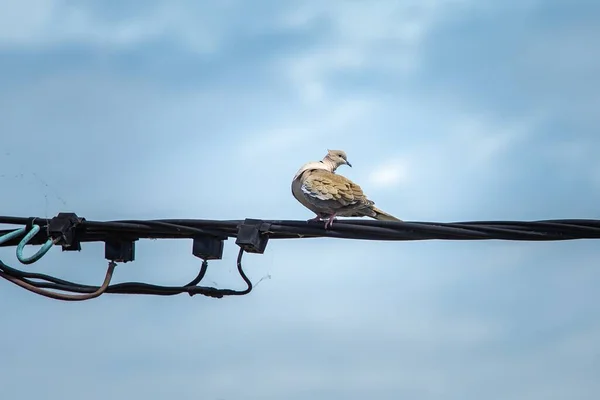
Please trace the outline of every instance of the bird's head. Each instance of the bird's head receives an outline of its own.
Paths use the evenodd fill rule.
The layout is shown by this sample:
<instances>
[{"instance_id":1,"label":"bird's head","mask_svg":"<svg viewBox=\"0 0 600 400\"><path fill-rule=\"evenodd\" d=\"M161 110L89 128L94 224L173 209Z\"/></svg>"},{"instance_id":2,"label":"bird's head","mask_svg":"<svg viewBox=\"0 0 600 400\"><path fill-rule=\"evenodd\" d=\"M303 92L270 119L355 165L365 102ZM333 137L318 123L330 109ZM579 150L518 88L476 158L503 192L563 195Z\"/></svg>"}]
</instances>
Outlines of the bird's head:
<instances>
[{"instance_id":1,"label":"bird's head","mask_svg":"<svg viewBox=\"0 0 600 400\"><path fill-rule=\"evenodd\" d=\"M325 156L323 161L329 161L332 165L334 170L341 165L347 165L352 168L352 165L348 162L346 153L341 150L328 150L327 155Z\"/></svg>"}]
</instances>

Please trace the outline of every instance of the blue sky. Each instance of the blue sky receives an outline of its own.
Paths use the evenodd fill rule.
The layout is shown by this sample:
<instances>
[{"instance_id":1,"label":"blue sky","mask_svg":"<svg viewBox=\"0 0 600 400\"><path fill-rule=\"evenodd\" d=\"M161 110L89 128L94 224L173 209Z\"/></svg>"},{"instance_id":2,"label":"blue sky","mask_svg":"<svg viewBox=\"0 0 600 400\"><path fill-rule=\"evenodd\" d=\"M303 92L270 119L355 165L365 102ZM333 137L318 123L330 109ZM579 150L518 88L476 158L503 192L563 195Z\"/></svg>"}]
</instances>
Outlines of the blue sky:
<instances>
[{"instance_id":1,"label":"blue sky","mask_svg":"<svg viewBox=\"0 0 600 400\"><path fill-rule=\"evenodd\" d=\"M380 208L408 221L529 220L552 218L600 218L599 68L600 6L591 1L287 1L85 1L25 0L3 4L0 16L0 208L4 216L52 216L61 211L73 211L91 220L131 218L307 219L313 216L290 196L290 179L304 162L320 159L328 148L344 149L354 167L338 171L359 183ZM162 298L107 295L92 301L73 304L49 300L0 281L0 301L4 306L0 398L95 399L115 398L242 399L597 399L600 393L600 323L598 249L595 241L559 243L430 241L390 243L325 239L270 241L265 254L245 256L245 265L252 282L262 281L249 296L219 300L184 296ZM188 241L140 241L135 262L117 266L115 280L181 285L191 279L200 267ZM88 244L76 255L53 249L42 261L22 268L98 285L106 268L102 244ZM211 262L206 282L223 287L242 288L235 269L236 245L229 239L223 260ZM18 266L12 249L2 248L0 258L9 265Z\"/></svg>"}]
</instances>

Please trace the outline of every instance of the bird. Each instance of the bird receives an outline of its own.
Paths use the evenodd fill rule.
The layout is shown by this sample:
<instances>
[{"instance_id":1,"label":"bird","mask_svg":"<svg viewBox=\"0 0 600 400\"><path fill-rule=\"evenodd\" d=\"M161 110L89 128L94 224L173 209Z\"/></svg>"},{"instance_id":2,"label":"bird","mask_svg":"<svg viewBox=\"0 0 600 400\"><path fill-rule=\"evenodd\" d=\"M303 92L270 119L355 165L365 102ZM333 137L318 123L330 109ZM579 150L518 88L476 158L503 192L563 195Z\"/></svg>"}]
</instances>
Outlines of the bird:
<instances>
[{"instance_id":1,"label":"bird","mask_svg":"<svg viewBox=\"0 0 600 400\"><path fill-rule=\"evenodd\" d=\"M326 154L321 161L312 161L305 164L298 170L292 181L291 188L293 196L305 207L317 215L307 222L325 220L325 229L330 228L337 216L344 217L369 217L377 220L403 222L392 215L385 212L374 206L374 202L367 197L359 185L347 178L336 173L337 168L343 165L352 166L343 150L328 150Z\"/></svg>"}]
</instances>

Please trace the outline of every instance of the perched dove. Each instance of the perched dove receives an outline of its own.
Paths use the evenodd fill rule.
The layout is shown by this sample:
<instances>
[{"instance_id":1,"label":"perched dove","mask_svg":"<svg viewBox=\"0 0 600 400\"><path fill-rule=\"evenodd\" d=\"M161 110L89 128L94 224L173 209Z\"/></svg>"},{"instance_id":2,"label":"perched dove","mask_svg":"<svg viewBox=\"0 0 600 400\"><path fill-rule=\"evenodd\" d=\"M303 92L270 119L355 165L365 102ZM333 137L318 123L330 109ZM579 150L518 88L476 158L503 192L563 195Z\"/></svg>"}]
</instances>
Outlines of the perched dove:
<instances>
[{"instance_id":1,"label":"perched dove","mask_svg":"<svg viewBox=\"0 0 600 400\"><path fill-rule=\"evenodd\" d=\"M373 201L369 200L363 192L360 186L343 176L335 173L336 169L341 165L351 166L344 151L340 150L328 150L327 155L320 161L306 163L300 168L294 177L291 187L294 197L304 206L315 213L316 217L308 221L317 221L327 218L324 228L331 227L336 216L347 217L360 217L367 216L378 220L397 221L401 220L375 207Z\"/></svg>"}]
</instances>

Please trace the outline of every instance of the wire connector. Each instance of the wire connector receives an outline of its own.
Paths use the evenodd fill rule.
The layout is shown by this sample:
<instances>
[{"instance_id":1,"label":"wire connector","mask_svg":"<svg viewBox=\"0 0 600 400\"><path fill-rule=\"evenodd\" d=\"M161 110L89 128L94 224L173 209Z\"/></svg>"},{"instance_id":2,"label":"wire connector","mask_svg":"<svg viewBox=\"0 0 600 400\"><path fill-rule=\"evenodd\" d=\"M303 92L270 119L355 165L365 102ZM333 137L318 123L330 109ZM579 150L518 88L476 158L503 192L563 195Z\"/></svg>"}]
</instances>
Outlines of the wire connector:
<instances>
[{"instance_id":1,"label":"wire connector","mask_svg":"<svg viewBox=\"0 0 600 400\"><path fill-rule=\"evenodd\" d=\"M270 224L258 219L245 219L243 223L238 226L236 244L241 247L245 251L251 253L256 253L260 254L264 253L269 238L266 232L268 231Z\"/></svg>"},{"instance_id":2,"label":"wire connector","mask_svg":"<svg viewBox=\"0 0 600 400\"><path fill-rule=\"evenodd\" d=\"M133 240L111 238L105 240L105 259L116 262L122 262L124 263L135 260L135 241Z\"/></svg>"},{"instance_id":3,"label":"wire connector","mask_svg":"<svg viewBox=\"0 0 600 400\"><path fill-rule=\"evenodd\" d=\"M63 251L81 251L81 244L76 235L76 229L79 224L85 220L84 218L80 218L74 213L64 213L62 212L48 221L48 234L55 240L55 244L61 245Z\"/></svg>"},{"instance_id":4,"label":"wire connector","mask_svg":"<svg viewBox=\"0 0 600 400\"><path fill-rule=\"evenodd\" d=\"M224 244L224 240L222 239L211 236L197 236L193 238L192 253L195 256L204 260L220 260L222 257Z\"/></svg>"}]
</instances>

